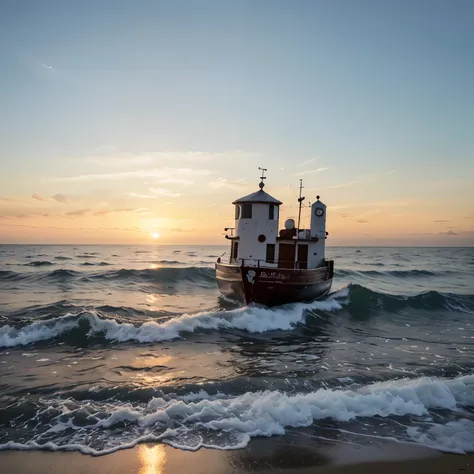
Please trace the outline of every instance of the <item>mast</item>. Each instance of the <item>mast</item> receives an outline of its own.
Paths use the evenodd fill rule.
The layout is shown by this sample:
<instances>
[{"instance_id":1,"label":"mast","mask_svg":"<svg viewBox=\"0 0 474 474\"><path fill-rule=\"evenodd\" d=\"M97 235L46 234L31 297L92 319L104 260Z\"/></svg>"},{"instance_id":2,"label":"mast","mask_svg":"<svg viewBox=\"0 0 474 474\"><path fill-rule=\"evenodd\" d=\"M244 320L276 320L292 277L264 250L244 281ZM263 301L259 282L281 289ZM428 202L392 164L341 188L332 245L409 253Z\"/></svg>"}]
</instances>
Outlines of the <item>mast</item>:
<instances>
[{"instance_id":1,"label":"mast","mask_svg":"<svg viewBox=\"0 0 474 474\"><path fill-rule=\"evenodd\" d=\"M303 187L302 183L302 179L300 179L299 198L298 197L299 209L298 215L297 232L297 241L299 237L300 226L301 214L302 203L305 198L306 197L302 197L302 191Z\"/></svg>"}]
</instances>

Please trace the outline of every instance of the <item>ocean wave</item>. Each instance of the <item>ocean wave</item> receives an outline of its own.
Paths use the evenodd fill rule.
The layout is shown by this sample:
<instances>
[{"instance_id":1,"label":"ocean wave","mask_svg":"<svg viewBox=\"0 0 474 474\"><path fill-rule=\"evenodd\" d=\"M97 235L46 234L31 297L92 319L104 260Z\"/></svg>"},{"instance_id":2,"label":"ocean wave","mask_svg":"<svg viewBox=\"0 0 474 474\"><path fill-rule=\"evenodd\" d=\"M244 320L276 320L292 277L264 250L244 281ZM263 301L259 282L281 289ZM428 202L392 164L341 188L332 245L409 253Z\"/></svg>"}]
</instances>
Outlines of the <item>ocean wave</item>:
<instances>
[{"instance_id":1,"label":"ocean wave","mask_svg":"<svg viewBox=\"0 0 474 474\"><path fill-rule=\"evenodd\" d=\"M72 257L60 256L55 256L57 257L53 257L57 260L70 260L74 259Z\"/></svg>"},{"instance_id":2,"label":"ocean wave","mask_svg":"<svg viewBox=\"0 0 474 474\"><path fill-rule=\"evenodd\" d=\"M168 283L187 282L196 284L206 284L206 286L215 285L215 270L211 268L199 267L185 267L179 268L162 267L154 269L144 269L140 270L130 269L123 269L94 274L90 275L93 280L114 280L119 281L126 280L130 280L138 282Z\"/></svg>"},{"instance_id":3,"label":"ocean wave","mask_svg":"<svg viewBox=\"0 0 474 474\"><path fill-rule=\"evenodd\" d=\"M100 312L94 311L81 312L80 314L69 314L47 320L36 321L22 327L14 327L7 325L0 327L0 347L8 347L21 346L52 339L65 335L74 329L82 331L80 337L99 337L118 342L133 341L142 343L159 342L180 338L182 333L204 330L239 329L254 333L259 333L274 330L288 330L294 328L305 316L305 310L317 310L332 311L342 308L340 298L348 294L343 293L332 298L307 304L300 303L274 309L269 308L251 307L240 308L232 311L212 312L204 312L193 314L184 314L161 323L153 321L148 321L139 325L121 322L103 317Z\"/></svg>"},{"instance_id":4,"label":"ocean wave","mask_svg":"<svg viewBox=\"0 0 474 474\"><path fill-rule=\"evenodd\" d=\"M49 261L34 261L30 262L23 265L30 266L48 266L53 265L55 264Z\"/></svg>"},{"instance_id":5,"label":"ocean wave","mask_svg":"<svg viewBox=\"0 0 474 474\"><path fill-rule=\"evenodd\" d=\"M71 279L80 275L80 273L72 270L60 269L51 272L44 276L48 279L53 280L58 280Z\"/></svg>"},{"instance_id":6,"label":"ocean wave","mask_svg":"<svg viewBox=\"0 0 474 474\"><path fill-rule=\"evenodd\" d=\"M387 270L383 271L373 270L357 270L339 269L335 268L335 275L345 277L358 276L367 277L393 277L397 278L420 277L430 277L441 276L456 273L455 271L450 270L446 270L439 272L424 270L415 269L409 270Z\"/></svg>"},{"instance_id":7,"label":"ocean wave","mask_svg":"<svg viewBox=\"0 0 474 474\"><path fill-rule=\"evenodd\" d=\"M36 282L43 284L50 282L71 282L76 280L78 284L89 282L102 282L106 284L128 285L133 284L139 285L152 284L155 289L160 287L163 292L176 291L182 289L184 284L188 288L215 289L216 285L215 272L214 268L204 267L192 267L167 266L154 269L128 269L82 272L71 270L61 269L45 272L25 273L10 271L0 271L0 281L10 281L15 282L25 280L29 283ZM383 312L396 313L408 308L432 310L442 310L474 314L474 295L465 295L450 293L441 293L437 291L429 291L414 295L396 295L375 291L365 286L358 284L349 284L350 295L348 309L350 313L357 316ZM93 268L109 266L108 262L83 262L80 266ZM160 261L164 264L175 264L179 261ZM339 272L348 275L354 273L344 270ZM376 274L384 274L375 270Z\"/></svg>"},{"instance_id":8,"label":"ocean wave","mask_svg":"<svg viewBox=\"0 0 474 474\"><path fill-rule=\"evenodd\" d=\"M437 450L461 454L474 451L474 421L467 419L459 419L461 420L451 421L445 424L439 423L427 423L423 426L411 427L407 427L407 432L411 440Z\"/></svg>"},{"instance_id":9,"label":"ocean wave","mask_svg":"<svg viewBox=\"0 0 474 474\"><path fill-rule=\"evenodd\" d=\"M144 441L160 441L180 449L195 450L205 447L231 450L245 447L253 437L283 435L288 428L308 427L320 420L336 422L335 429L344 432L344 428L354 420L369 420L374 423L396 417L409 417L408 425L393 423L398 431L392 432L389 423L378 423L385 428L385 436L404 442L416 442L442 451L460 453L474 451L474 422L464 417L442 424L438 415L436 424L432 422L434 413L449 412L453 416L462 416L462 411L474 406L474 375L448 379L422 378L409 380L405 379L372 384L355 389L320 389L306 393L290 393L272 390L249 392L240 395L224 394L211 395L203 390L182 396L164 395L150 398L143 403L120 403L115 400L99 401L88 399L80 401L70 398L41 398L34 403L23 400L3 413L4 433L0 449L20 449L75 450L88 454L101 455L133 446ZM18 417L19 412L27 415L15 422L15 429L8 430L9 420ZM32 419L42 420L42 424L27 425Z\"/></svg>"},{"instance_id":10,"label":"ocean wave","mask_svg":"<svg viewBox=\"0 0 474 474\"><path fill-rule=\"evenodd\" d=\"M393 295L374 291L361 285L353 284L350 287L350 302L348 309L353 312L366 314L375 311L386 311L392 313L400 311L407 308L419 309L442 310L452 310L464 312L470 314L474 314L474 295L463 295L445 294L435 291L431 291L412 296L397 295Z\"/></svg>"},{"instance_id":11,"label":"ocean wave","mask_svg":"<svg viewBox=\"0 0 474 474\"><path fill-rule=\"evenodd\" d=\"M12 271L0 270L0 280L11 280L15 279L16 276L19 275L17 272Z\"/></svg>"},{"instance_id":12,"label":"ocean wave","mask_svg":"<svg viewBox=\"0 0 474 474\"><path fill-rule=\"evenodd\" d=\"M82 272L66 269L59 269L49 272L22 273L10 271L0 271L0 280L7 280L18 281L23 280L43 282L63 280L70 280L76 278L82 282L90 280L96 281L101 280L106 281L146 283L161 283L168 284L184 282L196 285L198 287L212 287L216 285L215 278L215 271L213 268L201 267L162 267L154 269L144 269L140 270L132 269L124 269L101 272ZM80 265L86 267L99 266L108 266L109 262L85 262Z\"/></svg>"}]
</instances>

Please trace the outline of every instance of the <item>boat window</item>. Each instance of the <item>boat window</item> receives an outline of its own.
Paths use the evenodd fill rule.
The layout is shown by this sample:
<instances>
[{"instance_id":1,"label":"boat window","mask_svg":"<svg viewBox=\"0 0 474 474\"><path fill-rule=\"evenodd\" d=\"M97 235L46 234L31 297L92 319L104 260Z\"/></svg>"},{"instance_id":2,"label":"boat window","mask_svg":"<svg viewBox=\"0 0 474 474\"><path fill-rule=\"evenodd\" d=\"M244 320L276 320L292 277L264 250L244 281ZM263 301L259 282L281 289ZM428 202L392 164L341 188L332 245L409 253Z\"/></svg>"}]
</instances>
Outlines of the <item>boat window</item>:
<instances>
[{"instance_id":1,"label":"boat window","mask_svg":"<svg viewBox=\"0 0 474 474\"><path fill-rule=\"evenodd\" d=\"M241 219L251 219L252 217L252 204L248 203L242 205L241 215Z\"/></svg>"},{"instance_id":2,"label":"boat window","mask_svg":"<svg viewBox=\"0 0 474 474\"><path fill-rule=\"evenodd\" d=\"M240 210L241 210L239 205L236 205L235 208L235 220L238 220L240 217Z\"/></svg>"},{"instance_id":3,"label":"boat window","mask_svg":"<svg viewBox=\"0 0 474 474\"><path fill-rule=\"evenodd\" d=\"M238 243L236 240L234 243L233 241L233 246L232 257L233 259L237 259L238 255Z\"/></svg>"},{"instance_id":4,"label":"boat window","mask_svg":"<svg viewBox=\"0 0 474 474\"><path fill-rule=\"evenodd\" d=\"M275 259L275 244L267 244L266 251L266 262L269 263L274 263Z\"/></svg>"},{"instance_id":5,"label":"boat window","mask_svg":"<svg viewBox=\"0 0 474 474\"><path fill-rule=\"evenodd\" d=\"M273 204L269 206L269 219L272 220L274 219L275 210L275 206Z\"/></svg>"}]
</instances>

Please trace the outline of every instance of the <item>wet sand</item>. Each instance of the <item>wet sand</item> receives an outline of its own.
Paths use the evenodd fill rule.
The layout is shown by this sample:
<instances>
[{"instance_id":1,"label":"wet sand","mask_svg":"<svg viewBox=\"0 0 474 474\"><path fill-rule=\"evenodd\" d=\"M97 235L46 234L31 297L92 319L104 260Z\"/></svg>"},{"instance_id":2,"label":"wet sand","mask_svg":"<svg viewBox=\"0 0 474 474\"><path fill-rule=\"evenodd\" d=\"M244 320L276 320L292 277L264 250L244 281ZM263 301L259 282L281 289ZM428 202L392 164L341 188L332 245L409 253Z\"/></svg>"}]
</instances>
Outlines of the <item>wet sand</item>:
<instances>
[{"instance_id":1,"label":"wet sand","mask_svg":"<svg viewBox=\"0 0 474 474\"><path fill-rule=\"evenodd\" d=\"M316 473L343 474L380 473L389 474L402 473L406 474L427 473L435 474L462 473L474 473L474 455L443 454L423 447L395 443L379 442L363 446L342 444L322 446L320 442L309 440L298 443L294 440L282 438L259 439L252 441L248 447L240 450L224 451L209 449L201 449L195 452L183 451L164 445L140 445L134 448L120 451L107 455L95 457L76 452L18 451L5 451L0 453L0 473L5 474L110 474L241 474L245 473L302 474Z\"/></svg>"}]
</instances>

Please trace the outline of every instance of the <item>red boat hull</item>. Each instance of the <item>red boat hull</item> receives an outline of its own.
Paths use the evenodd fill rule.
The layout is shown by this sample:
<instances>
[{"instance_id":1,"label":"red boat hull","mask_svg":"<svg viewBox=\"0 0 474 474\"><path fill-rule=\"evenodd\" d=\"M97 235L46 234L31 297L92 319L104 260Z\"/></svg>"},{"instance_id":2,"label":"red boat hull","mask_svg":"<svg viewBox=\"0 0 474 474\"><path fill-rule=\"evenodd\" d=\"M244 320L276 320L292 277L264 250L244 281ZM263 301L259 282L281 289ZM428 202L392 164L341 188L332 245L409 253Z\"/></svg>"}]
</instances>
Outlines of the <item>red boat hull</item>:
<instances>
[{"instance_id":1,"label":"red boat hull","mask_svg":"<svg viewBox=\"0 0 474 474\"><path fill-rule=\"evenodd\" d=\"M227 297L231 298L246 304L253 302L268 306L280 305L290 303L308 301L323 297L330 291L333 275L333 261L327 261L325 266L315 269L287 269L229 265L220 263L216 264L216 276L220 292Z\"/></svg>"}]
</instances>

